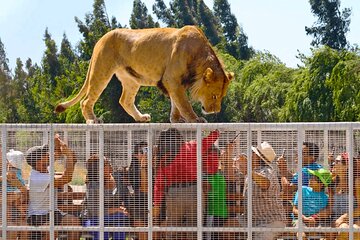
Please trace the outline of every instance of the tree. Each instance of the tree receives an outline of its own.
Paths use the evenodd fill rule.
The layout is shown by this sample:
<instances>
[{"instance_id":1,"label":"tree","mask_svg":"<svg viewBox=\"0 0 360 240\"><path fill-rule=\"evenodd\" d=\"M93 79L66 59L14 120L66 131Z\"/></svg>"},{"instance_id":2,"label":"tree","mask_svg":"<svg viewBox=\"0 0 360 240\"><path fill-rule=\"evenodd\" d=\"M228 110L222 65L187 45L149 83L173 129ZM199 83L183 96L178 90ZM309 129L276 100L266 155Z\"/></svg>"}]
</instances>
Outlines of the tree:
<instances>
[{"instance_id":1,"label":"tree","mask_svg":"<svg viewBox=\"0 0 360 240\"><path fill-rule=\"evenodd\" d=\"M225 43L225 49L233 56L238 59L248 60L253 54L253 50L250 48L248 46L247 40L248 38L241 27L240 27L234 14L231 13L230 5L227 0L214 0L214 14L218 17L221 24L223 33L225 37L226 42Z\"/></svg>"},{"instance_id":2,"label":"tree","mask_svg":"<svg viewBox=\"0 0 360 240\"><path fill-rule=\"evenodd\" d=\"M25 71L22 61L18 58L15 70L14 81L18 86L18 95L15 102L18 116L19 119L18 122L25 123L34 123L39 122L39 114L40 110L37 107L32 90L32 84L37 81L33 78L37 73L41 72L37 65L33 66L32 61L29 57L25 64Z\"/></svg>"},{"instance_id":3,"label":"tree","mask_svg":"<svg viewBox=\"0 0 360 240\"><path fill-rule=\"evenodd\" d=\"M8 120L9 114L11 110L9 109L8 108L7 104L9 104L10 98L10 93L12 77L9 67L9 61L6 55L6 53L5 48L0 38L0 122L8 122Z\"/></svg>"},{"instance_id":4,"label":"tree","mask_svg":"<svg viewBox=\"0 0 360 240\"><path fill-rule=\"evenodd\" d=\"M198 11L200 26L203 30L205 34L208 38L211 44L215 45L219 43L221 41L220 32L221 32L220 25L218 22L218 20L211 11L202 0L198 0Z\"/></svg>"},{"instance_id":5,"label":"tree","mask_svg":"<svg viewBox=\"0 0 360 240\"><path fill-rule=\"evenodd\" d=\"M218 19L213 13L206 5L203 0L172 0L170 3L170 8L167 8L163 0L156 0L153 6L153 11L156 15L158 19L165 23L169 27L173 27L180 28L186 25L197 25L202 29L209 40L211 44L216 45L221 41L221 27Z\"/></svg>"},{"instance_id":6,"label":"tree","mask_svg":"<svg viewBox=\"0 0 360 240\"><path fill-rule=\"evenodd\" d=\"M335 82L332 76L334 68L343 60L343 53L328 47L324 47L313 51L313 55L305 58L303 60L305 67L298 69L294 75L294 80L286 97L285 105L283 109L281 119L285 121L304 121L313 122L336 121L333 97L334 86L329 83L330 79Z\"/></svg>"},{"instance_id":7,"label":"tree","mask_svg":"<svg viewBox=\"0 0 360 240\"><path fill-rule=\"evenodd\" d=\"M346 34L349 30L351 10L350 8L345 8L341 13L340 9L340 0L308 0L311 6L311 10L314 15L318 17L318 19L312 27L305 27L306 35L312 35L314 38L310 45L314 46L325 45L337 50L344 49L347 45Z\"/></svg>"},{"instance_id":8,"label":"tree","mask_svg":"<svg viewBox=\"0 0 360 240\"><path fill-rule=\"evenodd\" d=\"M104 0L94 0L93 8L93 12L85 14L85 23L81 21L78 17L75 17L75 20L78 25L79 30L83 37L78 47L81 55L81 59L85 60L89 60L91 57L93 49L97 41L106 33L112 29L121 28L121 25L117 23L116 19L113 16L111 23L108 19L107 13L106 12L106 8Z\"/></svg>"},{"instance_id":9,"label":"tree","mask_svg":"<svg viewBox=\"0 0 360 240\"><path fill-rule=\"evenodd\" d=\"M360 96L359 92L360 80L360 56L359 52L343 51L341 55L340 61L336 64L332 71L331 76L326 82L326 85L330 88L332 92L332 96L334 111L332 121L360 121Z\"/></svg>"},{"instance_id":10,"label":"tree","mask_svg":"<svg viewBox=\"0 0 360 240\"><path fill-rule=\"evenodd\" d=\"M259 52L255 57L245 62L239 66L236 72L236 78L230 86L226 100L226 107L225 112L230 122L275 122L279 121L279 115L285 101L285 97L292 81L293 70L288 68L276 57L266 52L264 53Z\"/></svg>"},{"instance_id":11,"label":"tree","mask_svg":"<svg viewBox=\"0 0 360 240\"><path fill-rule=\"evenodd\" d=\"M159 27L159 23L155 23L151 15L148 14L148 11L146 5L139 0L134 0L132 13L130 17L129 23L131 28L133 29L137 29L150 28Z\"/></svg>"},{"instance_id":12,"label":"tree","mask_svg":"<svg viewBox=\"0 0 360 240\"><path fill-rule=\"evenodd\" d=\"M153 6L153 11L157 18L166 24L166 26L171 27L175 27L177 26L176 22L174 18L175 18L171 10L172 9L167 8L163 0L155 0L155 2Z\"/></svg>"},{"instance_id":13,"label":"tree","mask_svg":"<svg viewBox=\"0 0 360 240\"><path fill-rule=\"evenodd\" d=\"M44 36L44 40L46 47L46 49L44 55L42 59L42 67L44 71L44 73L49 74L49 82L50 82L49 86L53 89L56 85L55 77L59 75L60 67L60 66L58 58L58 48L57 50L56 42L51 38L51 34L49 33L47 28L46 28Z\"/></svg>"}]
</instances>

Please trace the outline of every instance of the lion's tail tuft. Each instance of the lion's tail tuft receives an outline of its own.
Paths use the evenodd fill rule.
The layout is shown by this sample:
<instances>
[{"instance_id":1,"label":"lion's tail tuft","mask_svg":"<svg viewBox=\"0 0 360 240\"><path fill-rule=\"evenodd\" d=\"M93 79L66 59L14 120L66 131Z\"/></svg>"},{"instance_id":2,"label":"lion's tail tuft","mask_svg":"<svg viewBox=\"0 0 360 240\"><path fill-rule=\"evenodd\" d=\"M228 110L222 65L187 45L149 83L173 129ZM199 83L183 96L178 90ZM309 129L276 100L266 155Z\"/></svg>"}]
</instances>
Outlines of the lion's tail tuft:
<instances>
[{"instance_id":1,"label":"lion's tail tuft","mask_svg":"<svg viewBox=\"0 0 360 240\"><path fill-rule=\"evenodd\" d=\"M63 104L58 104L55 109L54 112L56 113L60 113L65 111L66 109L65 105L64 107Z\"/></svg>"}]
</instances>

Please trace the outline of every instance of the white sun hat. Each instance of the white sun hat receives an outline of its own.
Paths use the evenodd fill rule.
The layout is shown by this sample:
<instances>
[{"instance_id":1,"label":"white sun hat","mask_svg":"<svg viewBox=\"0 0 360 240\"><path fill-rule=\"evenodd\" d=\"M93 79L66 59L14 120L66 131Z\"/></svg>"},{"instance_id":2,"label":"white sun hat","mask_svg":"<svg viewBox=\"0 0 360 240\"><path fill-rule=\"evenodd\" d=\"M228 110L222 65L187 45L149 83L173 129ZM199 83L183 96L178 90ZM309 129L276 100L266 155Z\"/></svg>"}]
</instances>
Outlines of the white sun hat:
<instances>
[{"instance_id":1,"label":"white sun hat","mask_svg":"<svg viewBox=\"0 0 360 240\"><path fill-rule=\"evenodd\" d=\"M24 154L20 151L16 151L12 149L6 154L6 157L9 163L12 167L14 167L18 169L22 169L23 162L24 158Z\"/></svg>"},{"instance_id":2,"label":"white sun hat","mask_svg":"<svg viewBox=\"0 0 360 240\"><path fill-rule=\"evenodd\" d=\"M258 156L266 163L269 165L275 160L276 156L276 154L273 148L272 147L268 142L265 141L262 143L257 147L252 146L251 148L255 153Z\"/></svg>"}]
</instances>

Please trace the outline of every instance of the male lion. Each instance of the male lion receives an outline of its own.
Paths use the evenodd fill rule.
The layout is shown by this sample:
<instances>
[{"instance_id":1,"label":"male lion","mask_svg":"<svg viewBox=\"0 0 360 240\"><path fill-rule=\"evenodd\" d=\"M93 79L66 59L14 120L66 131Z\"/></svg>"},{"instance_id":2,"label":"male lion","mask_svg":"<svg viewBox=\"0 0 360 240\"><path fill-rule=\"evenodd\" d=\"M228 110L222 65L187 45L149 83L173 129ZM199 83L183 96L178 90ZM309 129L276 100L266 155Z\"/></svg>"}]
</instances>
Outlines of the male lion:
<instances>
[{"instance_id":1,"label":"male lion","mask_svg":"<svg viewBox=\"0 0 360 240\"><path fill-rule=\"evenodd\" d=\"M150 122L150 114L141 114L134 104L136 94L141 86L157 86L171 98L171 122L204 122L205 120L195 114L190 103L187 99L186 90L190 88L192 98L201 102L203 111L206 114L219 112L221 107L221 100L225 95L230 81L235 74L225 72L222 65L213 50L210 44L201 30L194 26L186 26L180 29L166 28L142 29L138 30L122 29L113 30L104 35L95 46L85 82L79 93L71 100L58 104L55 111L61 112L80 101L82 113L87 123L100 123L93 111L94 105L114 74L122 82L122 94L119 102L128 114L132 116L137 122Z\"/></svg>"}]
</instances>

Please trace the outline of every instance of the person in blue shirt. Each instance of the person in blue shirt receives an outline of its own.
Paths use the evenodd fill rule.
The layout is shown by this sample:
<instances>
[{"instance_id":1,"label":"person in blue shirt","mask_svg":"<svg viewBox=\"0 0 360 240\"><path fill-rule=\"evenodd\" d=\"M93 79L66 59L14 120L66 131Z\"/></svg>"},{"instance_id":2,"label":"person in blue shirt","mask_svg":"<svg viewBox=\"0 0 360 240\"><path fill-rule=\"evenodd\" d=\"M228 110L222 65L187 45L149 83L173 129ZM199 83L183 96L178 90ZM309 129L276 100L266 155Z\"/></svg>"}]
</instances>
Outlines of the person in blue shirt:
<instances>
[{"instance_id":1,"label":"person in blue shirt","mask_svg":"<svg viewBox=\"0 0 360 240\"><path fill-rule=\"evenodd\" d=\"M303 142L302 151L302 166L303 164L302 173L302 186L308 186L309 184L310 174L307 170L317 170L323 168L322 164L317 163L319 156L319 148L316 143L308 142ZM282 187L284 193L289 195L291 199L294 192L297 191L298 177L299 177L297 172L293 176L287 169L286 161L283 156L278 159L278 163L280 171Z\"/></svg>"},{"instance_id":2,"label":"person in blue shirt","mask_svg":"<svg viewBox=\"0 0 360 240\"><path fill-rule=\"evenodd\" d=\"M310 176L309 182L309 186L302 186L302 214L301 219L305 225L309 227L324 226L329 226L329 221L327 221L330 214L329 198L324 189L330 184L332 180L332 176L330 171L326 169L322 168L317 170L307 170ZM293 202L293 225L296 226L298 225L299 213L298 207L299 201L298 197L300 193L296 192Z\"/></svg>"}]
</instances>

